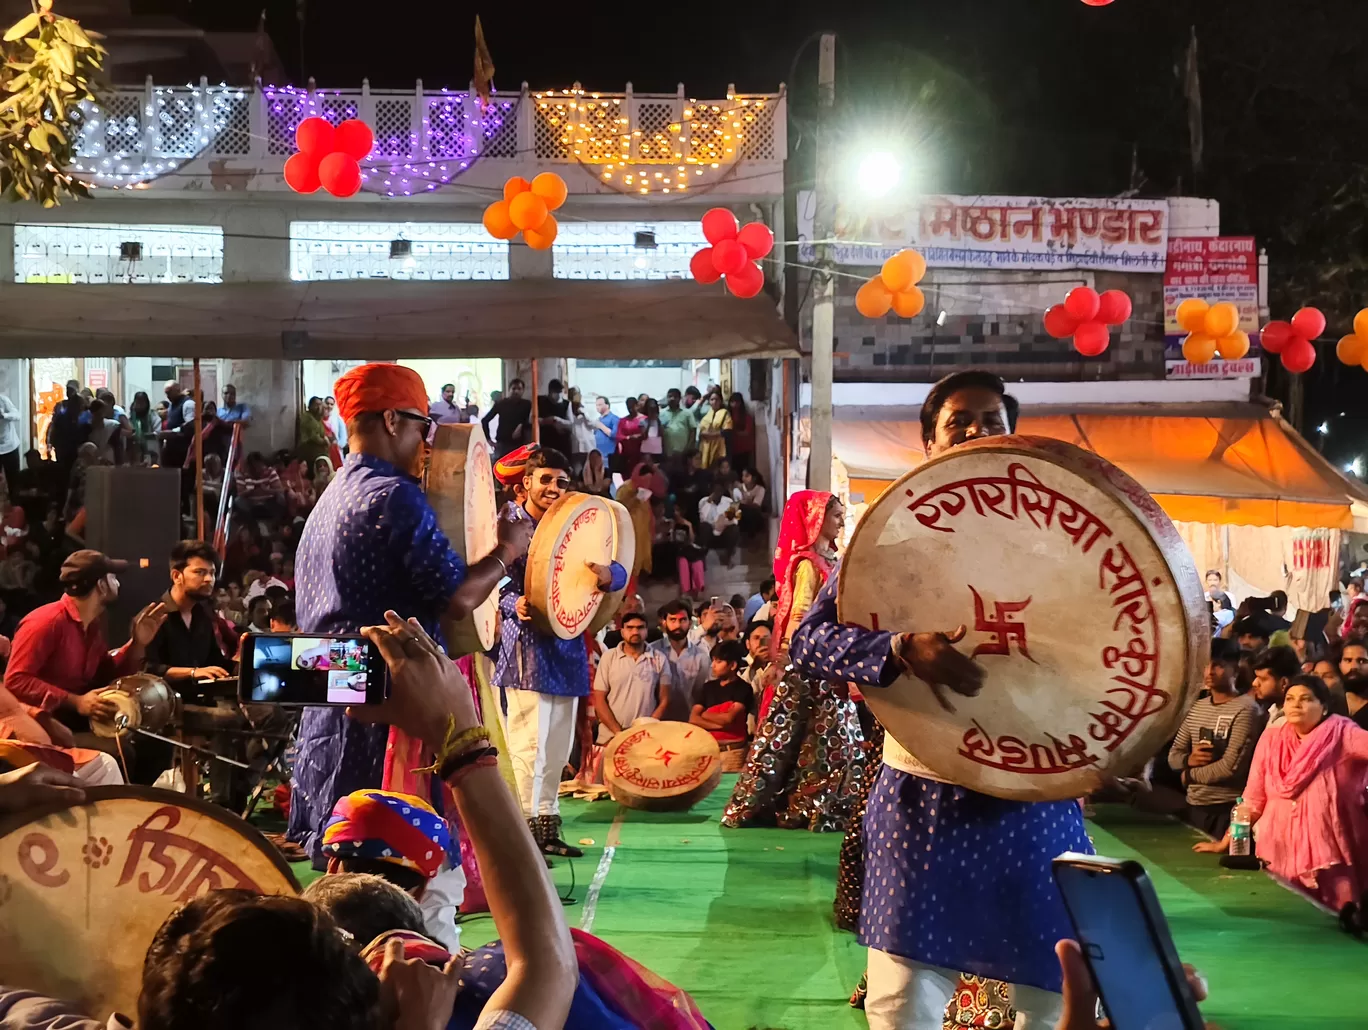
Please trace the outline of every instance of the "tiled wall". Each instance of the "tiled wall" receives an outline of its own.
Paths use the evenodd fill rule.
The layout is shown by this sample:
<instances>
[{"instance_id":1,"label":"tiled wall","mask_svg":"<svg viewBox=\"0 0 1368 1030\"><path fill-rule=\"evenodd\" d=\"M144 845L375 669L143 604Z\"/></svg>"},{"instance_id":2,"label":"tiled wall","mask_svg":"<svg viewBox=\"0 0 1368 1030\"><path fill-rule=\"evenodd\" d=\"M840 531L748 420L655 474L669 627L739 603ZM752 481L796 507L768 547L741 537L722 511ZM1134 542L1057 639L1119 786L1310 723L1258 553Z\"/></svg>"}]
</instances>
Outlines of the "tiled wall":
<instances>
[{"instance_id":1,"label":"tiled wall","mask_svg":"<svg viewBox=\"0 0 1368 1030\"><path fill-rule=\"evenodd\" d=\"M836 380L931 381L960 367L988 367L1013 380L1163 379L1164 375L1164 344L1162 336L1162 275L1103 272L1089 273L931 270L920 285L927 296L926 310L915 319L902 319L891 314L880 320L866 319L855 310L854 297L863 280L839 275L836 281L834 361ZM1084 358L1073 349L1071 340L1054 340L1046 334L1040 321L1045 308L1061 301L1070 288L1085 282L1100 290L1119 288L1131 295L1134 309L1131 321L1113 331L1111 346L1100 358ZM803 351L811 349L811 301L806 302L800 319ZM942 309L946 312L943 326L935 323ZM801 282L802 295L808 297L807 282Z\"/></svg>"}]
</instances>

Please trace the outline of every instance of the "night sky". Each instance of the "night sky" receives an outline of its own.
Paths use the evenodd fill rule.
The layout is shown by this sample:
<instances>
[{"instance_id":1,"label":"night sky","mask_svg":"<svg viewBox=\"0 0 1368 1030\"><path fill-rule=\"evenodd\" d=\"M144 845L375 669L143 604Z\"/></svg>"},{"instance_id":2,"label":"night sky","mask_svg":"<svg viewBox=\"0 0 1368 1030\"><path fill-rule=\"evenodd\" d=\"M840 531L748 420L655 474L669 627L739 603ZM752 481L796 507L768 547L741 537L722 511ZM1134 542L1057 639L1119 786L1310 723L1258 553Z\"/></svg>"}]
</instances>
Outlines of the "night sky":
<instances>
[{"instance_id":1,"label":"night sky","mask_svg":"<svg viewBox=\"0 0 1368 1030\"><path fill-rule=\"evenodd\" d=\"M803 45L824 28L838 33L838 119L842 131L903 142L914 155L919 189L1052 195L1193 194L1219 198L1225 235L1254 235L1271 253L1273 316L1286 318L1303 303L1321 306L1331 321L1317 367L1304 377L1307 428L1331 419L1329 449L1338 459L1368 453L1368 373L1337 365L1332 345L1368 300L1368 31L1362 0L1120 0L1098 9L1076 0L789 0L785 2L552 4L411 0L398 4L336 0L133 0L136 11L171 13L209 29L253 30L264 1L268 30L295 83L312 74L323 87L353 86L366 76L374 87L464 88L471 76L474 15L480 13L501 89L562 87L579 80L588 89L673 92L680 81L692 98L721 97L730 82L743 92L768 92L789 81L794 182L808 178L817 47ZM1199 39L1205 161L1193 168L1182 68L1192 29ZM1268 394L1286 400L1289 381L1275 369ZM296 2L306 6L302 56Z\"/></svg>"}]
</instances>

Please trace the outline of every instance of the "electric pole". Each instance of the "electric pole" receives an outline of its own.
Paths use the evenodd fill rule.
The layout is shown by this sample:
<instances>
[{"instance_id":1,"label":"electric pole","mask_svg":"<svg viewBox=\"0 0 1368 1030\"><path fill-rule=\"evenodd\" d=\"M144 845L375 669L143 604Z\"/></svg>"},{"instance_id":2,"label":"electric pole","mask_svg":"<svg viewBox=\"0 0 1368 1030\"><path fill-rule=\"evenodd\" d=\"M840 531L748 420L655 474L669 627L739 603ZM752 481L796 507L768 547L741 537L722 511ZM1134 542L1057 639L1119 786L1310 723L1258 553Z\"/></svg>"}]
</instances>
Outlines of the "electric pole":
<instances>
[{"instance_id":1,"label":"electric pole","mask_svg":"<svg viewBox=\"0 0 1368 1030\"><path fill-rule=\"evenodd\" d=\"M814 281L812 319L810 434L808 485L810 489L827 491L831 484L833 407L832 400L834 324L833 250L830 243L835 227L835 198L831 172L830 125L835 93L835 34L825 33L820 38L815 169L815 207L813 229L817 267Z\"/></svg>"}]
</instances>

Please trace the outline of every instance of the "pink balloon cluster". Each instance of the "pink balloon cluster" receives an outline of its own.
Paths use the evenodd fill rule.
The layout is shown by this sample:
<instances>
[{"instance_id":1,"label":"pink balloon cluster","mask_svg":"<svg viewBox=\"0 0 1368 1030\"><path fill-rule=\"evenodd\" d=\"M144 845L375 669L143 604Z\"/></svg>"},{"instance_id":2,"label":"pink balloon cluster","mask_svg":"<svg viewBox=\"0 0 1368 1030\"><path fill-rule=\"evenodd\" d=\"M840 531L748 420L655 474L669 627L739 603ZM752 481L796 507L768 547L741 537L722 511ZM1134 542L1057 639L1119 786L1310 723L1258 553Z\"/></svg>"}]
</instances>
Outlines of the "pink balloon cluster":
<instances>
[{"instance_id":1,"label":"pink balloon cluster","mask_svg":"<svg viewBox=\"0 0 1368 1030\"><path fill-rule=\"evenodd\" d=\"M1073 335L1075 348L1081 355L1089 357L1099 356L1107 350L1110 342L1110 326L1117 326L1128 320L1132 313L1132 300L1121 290L1109 290L1100 294L1089 286L1079 286L1070 291L1063 304L1051 306L1045 313L1043 321L1046 332L1055 339L1064 339Z\"/></svg>"},{"instance_id":2,"label":"pink balloon cluster","mask_svg":"<svg viewBox=\"0 0 1368 1030\"><path fill-rule=\"evenodd\" d=\"M707 285L725 277L726 288L734 295L743 299L757 296L764 284L764 274L757 262L770 253L774 244L774 233L760 221L740 226L733 212L725 208L714 208L705 213L701 221L703 232L710 245L698 251L690 261L690 270L697 282Z\"/></svg>"},{"instance_id":3,"label":"pink balloon cluster","mask_svg":"<svg viewBox=\"0 0 1368 1030\"><path fill-rule=\"evenodd\" d=\"M1298 374L1306 372L1316 363L1316 351L1313 341L1324 333L1327 323L1324 315L1318 308L1304 307L1296 312L1290 321L1275 320L1268 323L1260 333L1260 345L1266 352L1280 356L1283 366L1289 373Z\"/></svg>"}]
</instances>

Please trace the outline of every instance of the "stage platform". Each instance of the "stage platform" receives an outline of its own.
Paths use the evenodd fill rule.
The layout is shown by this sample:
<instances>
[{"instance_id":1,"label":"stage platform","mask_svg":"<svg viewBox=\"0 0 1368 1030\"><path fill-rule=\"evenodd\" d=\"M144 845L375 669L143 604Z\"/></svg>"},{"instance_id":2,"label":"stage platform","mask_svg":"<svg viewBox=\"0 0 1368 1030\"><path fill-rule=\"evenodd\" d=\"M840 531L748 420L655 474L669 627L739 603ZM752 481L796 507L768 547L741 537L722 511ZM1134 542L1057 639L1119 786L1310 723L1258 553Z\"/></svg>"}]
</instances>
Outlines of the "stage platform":
<instances>
[{"instance_id":1,"label":"stage platform","mask_svg":"<svg viewBox=\"0 0 1368 1030\"><path fill-rule=\"evenodd\" d=\"M661 815L620 808L612 801L563 803L566 841L594 840L580 861L557 860L552 874L562 894L574 897L565 914L570 924L597 934L692 994L717 1030L841 1030L868 1026L846 1001L865 964L856 938L833 927L831 912L840 835L773 830L729 830L718 824L735 776L689 813ZM1100 806L1089 828L1100 854L1141 860L1154 880L1181 955L1205 972L1213 995L1204 1008L1206 1018L1225 1030L1339 1030L1368 1024L1368 945L1341 934L1333 918L1261 873L1224 871L1211 856L1191 853L1196 832L1174 821L1120 806ZM488 915L472 917L464 924L463 943L473 948L497 936Z\"/></svg>"}]
</instances>

